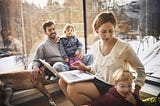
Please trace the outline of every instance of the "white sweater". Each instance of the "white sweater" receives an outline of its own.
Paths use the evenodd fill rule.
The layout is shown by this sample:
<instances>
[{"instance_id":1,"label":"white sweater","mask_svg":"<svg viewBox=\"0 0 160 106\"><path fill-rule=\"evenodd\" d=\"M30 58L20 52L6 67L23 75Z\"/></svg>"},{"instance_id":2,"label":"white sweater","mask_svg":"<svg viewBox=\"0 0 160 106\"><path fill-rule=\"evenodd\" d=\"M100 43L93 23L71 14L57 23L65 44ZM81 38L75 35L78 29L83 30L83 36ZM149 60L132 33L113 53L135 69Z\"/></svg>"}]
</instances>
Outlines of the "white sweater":
<instances>
[{"instance_id":1,"label":"white sweater","mask_svg":"<svg viewBox=\"0 0 160 106\"><path fill-rule=\"evenodd\" d=\"M109 54L105 56L103 56L100 50L100 44L101 40L97 41L92 47L93 47L91 50L93 54L94 58L94 62L92 66L91 67L91 71L95 73L96 77L97 77L102 80L108 83L113 84L112 75L114 71L119 68L125 69L129 69L129 64L137 73L137 77L135 81L135 84L141 86L143 86L146 74L145 76L144 66L143 65L137 56L135 52L131 46L130 45L130 44L119 39L114 46Z\"/></svg>"}]
</instances>

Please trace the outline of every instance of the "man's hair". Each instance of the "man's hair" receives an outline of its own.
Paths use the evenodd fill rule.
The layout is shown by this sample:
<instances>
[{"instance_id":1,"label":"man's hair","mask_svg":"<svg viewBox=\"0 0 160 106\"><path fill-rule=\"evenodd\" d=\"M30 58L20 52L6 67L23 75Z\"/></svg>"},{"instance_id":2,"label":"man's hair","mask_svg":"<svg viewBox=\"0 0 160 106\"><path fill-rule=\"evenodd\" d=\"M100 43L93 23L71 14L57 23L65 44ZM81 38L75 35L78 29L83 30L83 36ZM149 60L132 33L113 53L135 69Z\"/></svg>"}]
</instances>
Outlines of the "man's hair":
<instances>
[{"instance_id":1,"label":"man's hair","mask_svg":"<svg viewBox=\"0 0 160 106\"><path fill-rule=\"evenodd\" d=\"M56 24L52 21L47 21L43 23L43 29L46 33L46 28L52 25L54 25Z\"/></svg>"}]
</instances>

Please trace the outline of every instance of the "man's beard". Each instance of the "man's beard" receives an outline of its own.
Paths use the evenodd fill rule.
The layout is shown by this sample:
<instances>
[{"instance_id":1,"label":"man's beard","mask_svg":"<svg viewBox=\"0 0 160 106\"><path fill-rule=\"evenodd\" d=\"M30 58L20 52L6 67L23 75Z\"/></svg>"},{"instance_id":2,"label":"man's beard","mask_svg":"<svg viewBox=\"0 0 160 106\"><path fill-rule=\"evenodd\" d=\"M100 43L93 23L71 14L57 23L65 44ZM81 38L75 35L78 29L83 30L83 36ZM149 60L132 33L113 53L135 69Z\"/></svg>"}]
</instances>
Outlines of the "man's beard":
<instances>
[{"instance_id":1,"label":"man's beard","mask_svg":"<svg viewBox=\"0 0 160 106\"><path fill-rule=\"evenodd\" d=\"M56 33L52 33L51 35L50 33L50 38L53 39L55 39L57 34Z\"/></svg>"}]
</instances>

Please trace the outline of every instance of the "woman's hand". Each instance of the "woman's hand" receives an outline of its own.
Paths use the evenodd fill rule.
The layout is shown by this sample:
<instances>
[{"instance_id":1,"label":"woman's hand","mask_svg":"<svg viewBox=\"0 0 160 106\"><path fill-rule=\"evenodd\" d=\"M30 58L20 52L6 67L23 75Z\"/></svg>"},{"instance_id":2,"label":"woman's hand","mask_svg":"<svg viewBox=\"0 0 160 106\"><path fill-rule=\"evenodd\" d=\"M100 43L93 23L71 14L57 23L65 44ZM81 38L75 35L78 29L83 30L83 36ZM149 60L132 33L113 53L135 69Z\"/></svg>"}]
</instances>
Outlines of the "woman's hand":
<instances>
[{"instance_id":1,"label":"woman's hand","mask_svg":"<svg viewBox=\"0 0 160 106\"><path fill-rule=\"evenodd\" d=\"M72 67L76 68L80 70L87 70L87 66L81 62L79 61L77 61L73 63L72 62L71 67Z\"/></svg>"}]
</instances>

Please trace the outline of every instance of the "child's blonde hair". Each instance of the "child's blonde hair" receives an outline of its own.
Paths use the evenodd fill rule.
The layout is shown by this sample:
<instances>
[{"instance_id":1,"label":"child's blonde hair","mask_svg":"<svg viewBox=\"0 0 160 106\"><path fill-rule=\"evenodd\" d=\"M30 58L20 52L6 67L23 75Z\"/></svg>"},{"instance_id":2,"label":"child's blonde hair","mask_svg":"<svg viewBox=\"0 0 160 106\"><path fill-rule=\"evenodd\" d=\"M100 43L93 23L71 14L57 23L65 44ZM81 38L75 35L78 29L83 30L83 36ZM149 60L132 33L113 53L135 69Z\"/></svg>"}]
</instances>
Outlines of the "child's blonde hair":
<instances>
[{"instance_id":1,"label":"child's blonde hair","mask_svg":"<svg viewBox=\"0 0 160 106\"><path fill-rule=\"evenodd\" d=\"M118 69L113 73L113 77L112 77L114 81L114 84L116 84L121 81L129 81L131 84L133 80L133 76L132 73L128 70Z\"/></svg>"},{"instance_id":2,"label":"child's blonde hair","mask_svg":"<svg viewBox=\"0 0 160 106\"><path fill-rule=\"evenodd\" d=\"M66 24L63 29L63 33L65 33L65 32L68 28L72 28L74 32L74 26L71 24Z\"/></svg>"}]
</instances>

